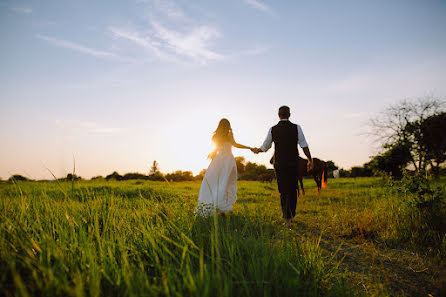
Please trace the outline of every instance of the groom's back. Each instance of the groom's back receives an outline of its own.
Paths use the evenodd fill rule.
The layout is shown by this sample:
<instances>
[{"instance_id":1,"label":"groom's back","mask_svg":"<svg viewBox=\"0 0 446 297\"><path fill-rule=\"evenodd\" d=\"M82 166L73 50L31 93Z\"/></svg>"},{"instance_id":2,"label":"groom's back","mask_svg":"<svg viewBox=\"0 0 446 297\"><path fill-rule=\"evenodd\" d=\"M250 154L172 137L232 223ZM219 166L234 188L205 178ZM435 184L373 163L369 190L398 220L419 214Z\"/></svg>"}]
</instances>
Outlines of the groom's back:
<instances>
[{"instance_id":1,"label":"groom's back","mask_svg":"<svg viewBox=\"0 0 446 297\"><path fill-rule=\"evenodd\" d=\"M272 139L275 145L275 167L282 167L297 166L298 162L298 148L297 150L298 138L297 125L292 123L289 121L280 121L276 126L272 127L271 134L272 132Z\"/></svg>"}]
</instances>

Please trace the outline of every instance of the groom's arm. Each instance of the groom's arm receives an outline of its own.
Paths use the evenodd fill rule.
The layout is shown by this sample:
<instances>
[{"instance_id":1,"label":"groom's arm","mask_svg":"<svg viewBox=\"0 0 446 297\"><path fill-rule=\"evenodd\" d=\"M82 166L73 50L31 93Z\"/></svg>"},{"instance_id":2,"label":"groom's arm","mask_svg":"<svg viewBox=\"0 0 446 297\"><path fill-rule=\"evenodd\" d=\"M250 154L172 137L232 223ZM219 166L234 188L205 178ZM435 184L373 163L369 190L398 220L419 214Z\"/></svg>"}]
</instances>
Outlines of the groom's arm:
<instances>
[{"instance_id":1,"label":"groom's arm","mask_svg":"<svg viewBox=\"0 0 446 297\"><path fill-rule=\"evenodd\" d=\"M301 125L297 125L298 135L298 141L299 145L302 149L304 153L310 162L311 166L310 164L311 170L313 167L313 162L309 148L302 130L300 126Z\"/></svg>"},{"instance_id":2,"label":"groom's arm","mask_svg":"<svg viewBox=\"0 0 446 297\"><path fill-rule=\"evenodd\" d=\"M310 166L310 170L314 169L313 168L313 160L311 156L310 149L309 151L308 145L307 147L303 147L302 149L303 151L307 157L309 161Z\"/></svg>"},{"instance_id":3,"label":"groom's arm","mask_svg":"<svg viewBox=\"0 0 446 297\"><path fill-rule=\"evenodd\" d=\"M267 136L264 142L260 148L259 148L258 152L265 152L269 150L272 146L272 128L270 128L268 132Z\"/></svg>"},{"instance_id":4,"label":"groom's arm","mask_svg":"<svg viewBox=\"0 0 446 297\"><path fill-rule=\"evenodd\" d=\"M312 163L312 159L310 151L308 147L309 146L302 148L303 151L306 156L307 156L308 160L310 160Z\"/></svg>"}]
</instances>

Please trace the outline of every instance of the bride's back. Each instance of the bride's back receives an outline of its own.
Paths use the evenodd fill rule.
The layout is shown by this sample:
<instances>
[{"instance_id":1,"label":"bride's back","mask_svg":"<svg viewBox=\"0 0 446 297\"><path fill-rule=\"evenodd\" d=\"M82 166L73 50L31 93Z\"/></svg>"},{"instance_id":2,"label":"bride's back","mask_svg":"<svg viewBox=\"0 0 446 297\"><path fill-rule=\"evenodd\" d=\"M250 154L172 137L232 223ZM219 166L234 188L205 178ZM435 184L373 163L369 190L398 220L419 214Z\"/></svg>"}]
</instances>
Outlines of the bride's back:
<instances>
[{"instance_id":1,"label":"bride's back","mask_svg":"<svg viewBox=\"0 0 446 297\"><path fill-rule=\"evenodd\" d=\"M221 145L217 147L217 153L232 153L232 143L228 141L229 142L225 142L221 144Z\"/></svg>"},{"instance_id":2,"label":"bride's back","mask_svg":"<svg viewBox=\"0 0 446 297\"><path fill-rule=\"evenodd\" d=\"M233 137L232 130L229 122L227 119L223 119L221 120L220 120L219 124L212 138L212 142L214 142L215 146L214 154L217 153L217 154L226 153L232 153L232 149Z\"/></svg>"}]
</instances>

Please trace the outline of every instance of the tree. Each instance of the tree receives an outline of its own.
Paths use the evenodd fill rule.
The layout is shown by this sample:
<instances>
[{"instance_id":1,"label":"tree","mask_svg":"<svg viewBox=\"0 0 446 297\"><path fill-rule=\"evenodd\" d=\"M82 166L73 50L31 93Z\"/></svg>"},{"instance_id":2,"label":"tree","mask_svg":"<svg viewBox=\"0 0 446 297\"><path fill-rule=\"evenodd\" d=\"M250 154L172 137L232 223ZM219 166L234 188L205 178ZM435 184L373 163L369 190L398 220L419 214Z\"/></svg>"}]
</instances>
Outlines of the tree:
<instances>
[{"instance_id":1,"label":"tree","mask_svg":"<svg viewBox=\"0 0 446 297\"><path fill-rule=\"evenodd\" d=\"M327 172L328 176L329 177L333 178L333 171L338 169L338 165L337 167L334 162L331 160L327 160L329 161L326 161L327 168Z\"/></svg>"},{"instance_id":2,"label":"tree","mask_svg":"<svg viewBox=\"0 0 446 297\"><path fill-rule=\"evenodd\" d=\"M148 180L149 178L148 176L138 173L127 173L122 176L121 180Z\"/></svg>"},{"instance_id":3,"label":"tree","mask_svg":"<svg viewBox=\"0 0 446 297\"><path fill-rule=\"evenodd\" d=\"M427 159L431 160L431 166L434 177L438 178L440 171L440 164L446 161L446 111L437 115L432 116L428 118L422 123L420 131L421 131L420 139L424 144L426 148L427 152Z\"/></svg>"},{"instance_id":4,"label":"tree","mask_svg":"<svg viewBox=\"0 0 446 297\"><path fill-rule=\"evenodd\" d=\"M260 165L256 163L251 162L247 162L245 165L243 173L239 175L239 179L244 180L258 180L260 176L261 175L266 174L270 174L274 175L274 171L273 169L269 169L264 165Z\"/></svg>"},{"instance_id":5,"label":"tree","mask_svg":"<svg viewBox=\"0 0 446 297\"><path fill-rule=\"evenodd\" d=\"M65 180L70 181L83 179L81 177L71 173L68 173L65 179Z\"/></svg>"},{"instance_id":6,"label":"tree","mask_svg":"<svg viewBox=\"0 0 446 297\"><path fill-rule=\"evenodd\" d=\"M330 171L337 170L338 168L332 160L328 160L327 162L326 160L327 170Z\"/></svg>"},{"instance_id":7,"label":"tree","mask_svg":"<svg viewBox=\"0 0 446 297\"><path fill-rule=\"evenodd\" d=\"M159 173L159 165L156 160L154 160L151 167L149 174L150 175L155 175L153 174Z\"/></svg>"},{"instance_id":8,"label":"tree","mask_svg":"<svg viewBox=\"0 0 446 297\"><path fill-rule=\"evenodd\" d=\"M239 157L235 157L236 164L237 168L237 171L239 175L243 174L245 171L245 167L246 161L245 163L245 158L241 156L237 156Z\"/></svg>"},{"instance_id":9,"label":"tree","mask_svg":"<svg viewBox=\"0 0 446 297\"><path fill-rule=\"evenodd\" d=\"M385 152L372 158L372 159L369 163L365 164L374 171L382 171L386 172L391 173L392 177L397 179L401 179L403 175L403 170L412 159L411 155L410 148L407 144L398 142L386 148L388 149Z\"/></svg>"},{"instance_id":10,"label":"tree","mask_svg":"<svg viewBox=\"0 0 446 297\"><path fill-rule=\"evenodd\" d=\"M206 172L206 169L202 169L199 173L199 174L194 177L195 180L203 180L204 177Z\"/></svg>"},{"instance_id":11,"label":"tree","mask_svg":"<svg viewBox=\"0 0 446 297\"><path fill-rule=\"evenodd\" d=\"M267 169L267 167L263 165L261 165L251 162L246 162L245 158L241 156L237 157L235 157L236 165L237 166L238 178L241 180L258 180L260 176L266 174L275 176L274 175L274 170L272 169Z\"/></svg>"},{"instance_id":12,"label":"tree","mask_svg":"<svg viewBox=\"0 0 446 297\"><path fill-rule=\"evenodd\" d=\"M371 169L365 166L361 167L357 166L353 167L352 167L350 174L350 177L369 177L373 175L373 173Z\"/></svg>"},{"instance_id":13,"label":"tree","mask_svg":"<svg viewBox=\"0 0 446 297\"><path fill-rule=\"evenodd\" d=\"M156 172L158 173L153 174L148 177L149 180L154 181L164 181L166 180L164 176L161 172Z\"/></svg>"},{"instance_id":14,"label":"tree","mask_svg":"<svg viewBox=\"0 0 446 297\"><path fill-rule=\"evenodd\" d=\"M164 181L166 180L164 176L159 170L159 165L157 161L155 160L154 160L150 169L148 179L154 181Z\"/></svg>"},{"instance_id":15,"label":"tree","mask_svg":"<svg viewBox=\"0 0 446 297\"><path fill-rule=\"evenodd\" d=\"M25 177L21 175L12 175L8 180L9 182L16 181L30 181L30 179Z\"/></svg>"},{"instance_id":16,"label":"tree","mask_svg":"<svg viewBox=\"0 0 446 297\"><path fill-rule=\"evenodd\" d=\"M191 171L184 171L178 170L174 172L166 174L166 176L165 176L167 180L176 182L179 181L193 181L194 179L194 177Z\"/></svg>"},{"instance_id":17,"label":"tree","mask_svg":"<svg viewBox=\"0 0 446 297\"><path fill-rule=\"evenodd\" d=\"M340 170L339 168L339 176L342 177L350 177L350 172L347 170L341 168Z\"/></svg>"},{"instance_id":18,"label":"tree","mask_svg":"<svg viewBox=\"0 0 446 297\"><path fill-rule=\"evenodd\" d=\"M105 178L107 181L112 180L118 180L116 181L122 180L122 176L118 173L115 171L111 174L106 176Z\"/></svg>"},{"instance_id":19,"label":"tree","mask_svg":"<svg viewBox=\"0 0 446 297\"><path fill-rule=\"evenodd\" d=\"M416 171L425 170L427 165L431 164L431 156L428 152L428 148L423 137L423 125L425 125L425 121L442 113L444 102L432 96L426 96L410 100L406 99L394 105L391 105L378 115L370 120L370 125L372 129L371 134L375 136L381 143L383 148L386 150L381 156L386 157L402 154L403 159L409 157L409 163L413 166ZM399 163L397 167L402 164Z\"/></svg>"}]
</instances>

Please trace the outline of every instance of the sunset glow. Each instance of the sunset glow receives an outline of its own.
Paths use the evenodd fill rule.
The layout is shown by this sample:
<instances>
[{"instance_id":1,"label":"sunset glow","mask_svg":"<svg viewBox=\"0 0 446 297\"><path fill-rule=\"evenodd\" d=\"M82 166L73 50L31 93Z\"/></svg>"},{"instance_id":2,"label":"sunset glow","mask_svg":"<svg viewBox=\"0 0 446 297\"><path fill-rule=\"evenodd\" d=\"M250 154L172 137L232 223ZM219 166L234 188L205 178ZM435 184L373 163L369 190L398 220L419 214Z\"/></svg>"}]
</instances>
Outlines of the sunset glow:
<instances>
[{"instance_id":1,"label":"sunset glow","mask_svg":"<svg viewBox=\"0 0 446 297\"><path fill-rule=\"evenodd\" d=\"M269 128L277 122L277 108L282 105L291 106L291 121L301 124L313 156L332 161L344 168L361 165L377 152L378 145L365 136L367 119L388 105L408 97L421 96L430 93L441 97L446 95L446 5L444 1L415 2L397 1L345 1L320 4L297 1L179 1L113 1L88 2L4 1L0 2L0 140L0 179L7 179L15 173L35 179L51 179L50 169L58 177L71 173L75 159L77 174L87 178L116 171L148 173L152 160L157 160L162 171L191 170L196 174L210 163L206 156L213 148L211 137L221 117L230 120L237 143L260 147ZM257 156L246 150L233 149L235 156L243 156L249 161L267 165L273 150Z\"/></svg>"}]
</instances>

